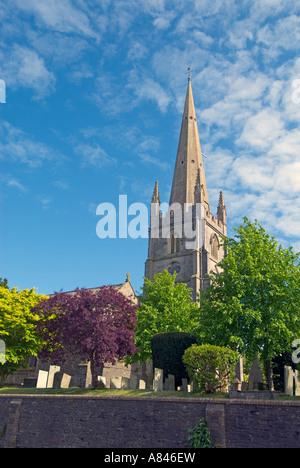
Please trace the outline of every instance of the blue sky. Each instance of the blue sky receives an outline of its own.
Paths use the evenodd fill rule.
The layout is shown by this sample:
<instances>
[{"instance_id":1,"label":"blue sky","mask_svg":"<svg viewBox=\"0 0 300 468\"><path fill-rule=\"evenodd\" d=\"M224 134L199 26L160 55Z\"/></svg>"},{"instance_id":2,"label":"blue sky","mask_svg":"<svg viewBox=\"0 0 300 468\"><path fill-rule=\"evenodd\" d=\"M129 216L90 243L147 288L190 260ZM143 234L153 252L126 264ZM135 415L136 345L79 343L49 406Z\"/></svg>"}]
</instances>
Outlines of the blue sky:
<instances>
[{"instance_id":1,"label":"blue sky","mask_svg":"<svg viewBox=\"0 0 300 468\"><path fill-rule=\"evenodd\" d=\"M215 215L219 191L223 190L227 208L229 233L242 222L242 216L256 219L286 247L292 245L300 251L300 107L295 80L300 79L300 3L289 0L43 0L0 0L0 78L6 83L6 103L0 103L1 218L0 237L0 276L8 278L10 285L21 289L35 287L41 293L124 282L128 271L136 291L142 285L147 251L147 239L99 239L96 234L96 206L106 201L118 205L118 196L126 193L129 202L150 203L155 180L159 181L161 200L168 202L187 83L186 67L192 67L192 84L202 150L207 156L205 167L211 210Z\"/></svg>"}]
</instances>

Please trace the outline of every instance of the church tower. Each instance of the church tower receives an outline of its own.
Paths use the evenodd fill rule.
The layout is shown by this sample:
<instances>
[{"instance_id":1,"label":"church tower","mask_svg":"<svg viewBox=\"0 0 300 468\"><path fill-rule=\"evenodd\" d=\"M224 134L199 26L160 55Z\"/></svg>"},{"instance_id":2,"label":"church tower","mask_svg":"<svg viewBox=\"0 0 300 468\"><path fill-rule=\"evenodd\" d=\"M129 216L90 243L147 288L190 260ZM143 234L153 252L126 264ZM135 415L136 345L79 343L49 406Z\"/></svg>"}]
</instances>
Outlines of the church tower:
<instances>
[{"instance_id":1,"label":"church tower","mask_svg":"<svg viewBox=\"0 0 300 468\"><path fill-rule=\"evenodd\" d=\"M148 253L148 258L145 264L145 276L152 281L153 275L166 269L169 273L177 272L176 282L183 282L193 289L193 300L196 300L199 290L204 290L209 284L208 274L212 271L218 272L218 264L224 256L224 249L218 245L222 242L221 236L227 236L227 217L223 194L221 191L217 211L217 217L211 214L199 137L190 76L189 76L174 173L168 211L164 216L160 209L160 199L158 182L155 183L151 204L151 208Z\"/></svg>"}]
</instances>

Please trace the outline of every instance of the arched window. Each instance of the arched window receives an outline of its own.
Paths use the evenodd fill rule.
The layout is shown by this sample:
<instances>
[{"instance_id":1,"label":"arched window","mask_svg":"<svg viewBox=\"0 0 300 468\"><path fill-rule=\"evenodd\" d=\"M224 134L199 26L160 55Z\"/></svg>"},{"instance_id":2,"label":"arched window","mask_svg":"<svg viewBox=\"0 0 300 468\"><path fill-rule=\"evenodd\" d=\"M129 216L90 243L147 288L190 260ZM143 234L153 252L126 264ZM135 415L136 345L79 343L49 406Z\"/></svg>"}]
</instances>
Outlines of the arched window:
<instances>
[{"instance_id":1,"label":"arched window","mask_svg":"<svg viewBox=\"0 0 300 468\"><path fill-rule=\"evenodd\" d=\"M216 234L213 234L211 238L211 252L212 256L216 259L218 259L218 251L219 243L218 238Z\"/></svg>"},{"instance_id":2,"label":"arched window","mask_svg":"<svg viewBox=\"0 0 300 468\"><path fill-rule=\"evenodd\" d=\"M180 252L180 238L175 237L175 235L174 231L175 230L171 231L168 246L168 253L172 254Z\"/></svg>"}]
</instances>

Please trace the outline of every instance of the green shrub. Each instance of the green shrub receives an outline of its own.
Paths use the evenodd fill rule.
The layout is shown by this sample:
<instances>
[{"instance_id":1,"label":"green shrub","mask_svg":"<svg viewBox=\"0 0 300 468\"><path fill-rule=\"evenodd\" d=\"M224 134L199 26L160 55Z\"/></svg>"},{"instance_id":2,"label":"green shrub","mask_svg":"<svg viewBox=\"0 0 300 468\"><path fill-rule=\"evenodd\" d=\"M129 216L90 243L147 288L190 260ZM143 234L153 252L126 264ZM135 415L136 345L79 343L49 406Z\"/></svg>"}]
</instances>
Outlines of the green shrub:
<instances>
[{"instance_id":1,"label":"green shrub","mask_svg":"<svg viewBox=\"0 0 300 468\"><path fill-rule=\"evenodd\" d=\"M213 448L214 441L213 440L210 434L210 429L206 426L204 418L201 418L195 427L187 430L189 434L188 437L188 442L190 447L193 448Z\"/></svg>"},{"instance_id":2,"label":"green shrub","mask_svg":"<svg viewBox=\"0 0 300 468\"><path fill-rule=\"evenodd\" d=\"M194 344L189 348L185 350L183 357L183 361L186 367L189 377L194 382L194 390L199 392L203 391L208 394L214 393L218 390L224 390L234 377L235 366L238 360L238 353L227 348L210 345L202 345L198 346Z\"/></svg>"},{"instance_id":3,"label":"green shrub","mask_svg":"<svg viewBox=\"0 0 300 468\"><path fill-rule=\"evenodd\" d=\"M197 342L196 337L190 335L190 334L182 332L168 332L164 333L159 333L153 336L151 340L151 348L152 352L153 366L157 368L163 369L165 379L170 374L175 375L175 385L179 387L182 383L182 378L188 378L188 374L182 360L183 355L186 349L190 347L192 344Z\"/></svg>"}]
</instances>

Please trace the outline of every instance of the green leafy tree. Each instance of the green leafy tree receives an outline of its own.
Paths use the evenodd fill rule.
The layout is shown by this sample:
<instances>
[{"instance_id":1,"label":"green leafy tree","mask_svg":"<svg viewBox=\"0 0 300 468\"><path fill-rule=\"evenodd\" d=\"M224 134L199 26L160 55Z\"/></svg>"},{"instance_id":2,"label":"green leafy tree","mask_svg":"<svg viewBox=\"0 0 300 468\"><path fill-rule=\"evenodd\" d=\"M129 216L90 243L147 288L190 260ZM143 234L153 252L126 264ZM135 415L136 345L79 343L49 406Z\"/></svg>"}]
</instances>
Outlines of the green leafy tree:
<instances>
[{"instance_id":1,"label":"green leafy tree","mask_svg":"<svg viewBox=\"0 0 300 468\"><path fill-rule=\"evenodd\" d=\"M36 355L42 344L41 340L38 336L36 330L36 324L40 318L36 313L32 312L32 308L37 305L38 302L47 296L37 294L34 289L19 290L15 287L10 290L6 287L0 286L0 338L5 344L5 357L0 364L0 385L3 385L6 377L20 368L27 366L27 360L31 355Z\"/></svg>"},{"instance_id":2,"label":"green leafy tree","mask_svg":"<svg viewBox=\"0 0 300 468\"><path fill-rule=\"evenodd\" d=\"M183 332L192 333L196 327L199 311L198 305L191 300L191 289L187 287L185 283L175 283L176 277L176 272L172 275L165 270L155 275L152 282L146 278L142 289L143 293L140 299L141 303L137 310L137 326L135 330L136 334L135 344L138 350L131 362L136 361L144 362L152 357L151 348L151 339L155 334L165 332Z\"/></svg>"},{"instance_id":3,"label":"green leafy tree","mask_svg":"<svg viewBox=\"0 0 300 468\"><path fill-rule=\"evenodd\" d=\"M239 357L237 352L225 347L221 347L207 344L205 345L198 345L194 344L187 349L186 349L182 358L188 372L189 377L194 384L196 391L203 391L208 394L214 393L218 390L223 390L233 380L235 368Z\"/></svg>"},{"instance_id":4,"label":"green leafy tree","mask_svg":"<svg viewBox=\"0 0 300 468\"><path fill-rule=\"evenodd\" d=\"M9 289L8 285L8 281L7 278L4 278L0 277L0 287L3 287Z\"/></svg>"},{"instance_id":5,"label":"green leafy tree","mask_svg":"<svg viewBox=\"0 0 300 468\"><path fill-rule=\"evenodd\" d=\"M257 355L268 364L269 386L272 386L272 375L271 360L276 356L284 352L291 352L291 345L294 339L299 338L300 334L300 261L299 254L294 253L292 248L284 249L274 238L270 236L258 222L252 223L244 217L244 224L240 225L234 238L224 240L228 255L218 264L222 270L219 274L211 273L211 285L201 297L200 318L200 325L199 330L202 343L211 343L221 346L229 346L252 360Z\"/></svg>"}]
</instances>

